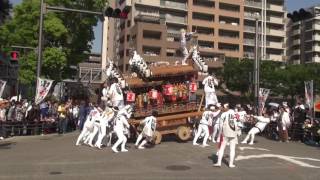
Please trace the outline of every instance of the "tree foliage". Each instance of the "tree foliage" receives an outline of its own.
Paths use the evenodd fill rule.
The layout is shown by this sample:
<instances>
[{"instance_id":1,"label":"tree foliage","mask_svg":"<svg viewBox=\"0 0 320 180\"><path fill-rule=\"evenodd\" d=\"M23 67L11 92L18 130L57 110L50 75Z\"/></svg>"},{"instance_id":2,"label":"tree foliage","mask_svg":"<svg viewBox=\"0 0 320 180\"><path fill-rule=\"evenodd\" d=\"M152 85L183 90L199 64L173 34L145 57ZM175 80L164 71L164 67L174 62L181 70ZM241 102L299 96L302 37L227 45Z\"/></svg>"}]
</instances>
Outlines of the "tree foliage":
<instances>
[{"instance_id":1,"label":"tree foliage","mask_svg":"<svg viewBox=\"0 0 320 180\"><path fill-rule=\"evenodd\" d=\"M266 61L262 61L260 68L260 87L271 89L272 95L286 97L290 96L292 98L297 95L304 96L304 81L314 80L316 93L320 91L320 64L311 64L289 65L285 65L280 62ZM226 62L224 67L223 76L225 82L227 86L230 90L239 91L243 94L248 93L253 86L253 61L244 59L245 60L231 60Z\"/></svg>"},{"instance_id":2,"label":"tree foliage","mask_svg":"<svg viewBox=\"0 0 320 180\"><path fill-rule=\"evenodd\" d=\"M76 65L87 57L84 52L90 52L90 51L94 37L93 26L97 25L99 17L92 15L69 12L49 12L44 15L44 43L42 67L42 76L52 79L59 80L62 78L70 77L69 65ZM17 45L33 47L38 47L38 41L40 9L40 0L23 0L22 3L13 8L14 15L11 21L6 22L3 26L0 27L0 48L3 49L12 45ZM102 11L107 0L46 0L47 5L96 11ZM36 52L29 52L27 53L22 53L20 58L19 65L20 63L19 77L22 82L27 84L34 83L36 71Z\"/></svg>"}]
</instances>

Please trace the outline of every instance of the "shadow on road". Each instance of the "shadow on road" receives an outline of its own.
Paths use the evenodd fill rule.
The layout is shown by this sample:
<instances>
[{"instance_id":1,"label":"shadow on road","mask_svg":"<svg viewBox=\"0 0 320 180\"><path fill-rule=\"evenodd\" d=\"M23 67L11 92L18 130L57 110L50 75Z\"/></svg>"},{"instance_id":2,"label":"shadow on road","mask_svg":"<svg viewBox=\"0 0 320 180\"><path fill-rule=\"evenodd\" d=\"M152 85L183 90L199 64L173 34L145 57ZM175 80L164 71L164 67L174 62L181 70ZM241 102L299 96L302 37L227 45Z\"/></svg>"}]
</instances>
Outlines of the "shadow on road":
<instances>
[{"instance_id":1,"label":"shadow on road","mask_svg":"<svg viewBox=\"0 0 320 180\"><path fill-rule=\"evenodd\" d=\"M0 150L3 149L11 149L13 144L14 145L17 143L13 142L0 142Z\"/></svg>"},{"instance_id":2,"label":"shadow on road","mask_svg":"<svg viewBox=\"0 0 320 180\"><path fill-rule=\"evenodd\" d=\"M217 155L213 154L210 156L208 156L208 159L212 160L213 165L214 164L217 163L218 157ZM229 164L227 160L224 158L228 157L227 158L230 156L224 156L222 160L222 163L226 164L228 167Z\"/></svg>"}]
</instances>

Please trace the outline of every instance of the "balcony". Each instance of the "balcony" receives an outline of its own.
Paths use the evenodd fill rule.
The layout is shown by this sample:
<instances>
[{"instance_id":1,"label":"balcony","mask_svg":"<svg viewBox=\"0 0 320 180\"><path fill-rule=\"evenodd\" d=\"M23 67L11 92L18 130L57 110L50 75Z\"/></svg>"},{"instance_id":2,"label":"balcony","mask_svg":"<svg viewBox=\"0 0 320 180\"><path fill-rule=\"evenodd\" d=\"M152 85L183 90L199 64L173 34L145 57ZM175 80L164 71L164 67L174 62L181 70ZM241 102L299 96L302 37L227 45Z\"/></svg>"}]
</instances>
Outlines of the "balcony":
<instances>
[{"instance_id":1,"label":"balcony","mask_svg":"<svg viewBox=\"0 0 320 180\"><path fill-rule=\"evenodd\" d=\"M267 18L268 23L269 22L279 24L284 24L284 21L281 17L269 16Z\"/></svg>"},{"instance_id":2,"label":"balcony","mask_svg":"<svg viewBox=\"0 0 320 180\"><path fill-rule=\"evenodd\" d=\"M143 11L136 11L135 17L145 17L156 18L160 18L160 16L159 12L153 12L149 11L151 12Z\"/></svg>"},{"instance_id":3,"label":"balcony","mask_svg":"<svg viewBox=\"0 0 320 180\"><path fill-rule=\"evenodd\" d=\"M278 36L284 37L285 35L285 31L283 30L267 29L267 30L267 35Z\"/></svg>"},{"instance_id":4,"label":"balcony","mask_svg":"<svg viewBox=\"0 0 320 180\"><path fill-rule=\"evenodd\" d=\"M297 30L293 30L292 35L296 35L300 34L300 29L295 29Z\"/></svg>"},{"instance_id":5,"label":"balcony","mask_svg":"<svg viewBox=\"0 0 320 180\"><path fill-rule=\"evenodd\" d=\"M320 63L320 57L313 57L312 60L312 62Z\"/></svg>"},{"instance_id":6,"label":"balcony","mask_svg":"<svg viewBox=\"0 0 320 180\"><path fill-rule=\"evenodd\" d=\"M160 1L160 6L163 7L173 9L187 11L187 5L186 3L182 3L170 1Z\"/></svg>"},{"instance_id":7,"label":"balcony","mask_svg":"<svg viewBox=\"0 0 320 180\"><path fill-rule=\"evenodd\" d=\"M244 58L248 58L251 59L255 58L255 54L252 52L244 52Z\"/></svg>"},{"instance_id":8,"label":"balcony","mask_svg":"<svg viewBox=\"0 0 320 180\"><path fill-rule=\"evenodd\" d=\"M320 24L313 24L313 29L316 30L320 30Z\"/></svg>"},{"instance_id":9,"label":"balcony","mask_svg":"<svg viewBox=\"0 0 320 180\"><path fill-rule=\"evenodd\" d=\"M247 45L254 46L255 44L255 39L244 39L244 44Z\"/></svg>"},{"instance_id":10,"label":"balcony","mask_svg":"<svg viewBox=\"0 0 320 180\"><path fill-rule=\"evenodd\" d=\"M244 31L248 32L252 32L255 33L255 27L251 26L244 26Z\"/></svg>"},{"instance_id":11,"label":"balcony","mask_svg":"<svg viewBox=\"0 0 320 180\"><path fill-rule=\"evenodd\" d=\"M158 7L160 6L160 1L158 0L136 0L136 4L146 5Z\"/></svg>"},{"instance_id":12,"label":"balcony","mask_svg":"<svg viewBox=\"0 0 320 180\"><path fill-rule=\"evenodd\" d=\"M266 47L279 49L284 49L283 43L281 42L279 42L267 41L266 45L268 46Z\"/></svg>"},{"instance_id":13,"label":"balcony","mask_svg":"<svg viewBox=\"0 0 320 180\"><path fill-rule=\"evenodd\" d=\"M297 40L293 40L292 45L299 45L301 43L300 40L301 39L295 39Z\"/></svg>"},{"instance_id":14,"label":"balcony","mask_svg":"<svg viewBox=\"0 0 320 180\"><path fill-rule=\"evenodd\" d=\"M292 55L299 55L300 53L300 49L297 49L292 51Z\"/></svg>"},{"instance_id":15,"label":"balcony","mask_svg":"<svg viewBox=\"0 0 320 180\"><path fill-rule=\"evenodd\" d=\"M314 34L312 38L312 40L316 41L320 41L320 34Z\"/></svg>"},{"instance_id":16,"label":"balcony","mask_svg":"<svg viewBox=\"0 0 320 180\"><path fill-rule=\"evenodd\" d=\"M247 0L245 2L245 6L253 7L257 8L261 8L262 7L262 3L260 2L253 1Z\"/></svg>"},{"instance_id":17,"label":"balcony","mask_svg":"<svg viewBox=\"0 0 320 180\"><path fill-rule=\"evenodd\" d=\"M267 54L266 57L267 60L279 61L283 61L285 59L284 56L276 54Z\"/></svg>"},{"instance_id":18,"label":"balcony","mask_svg":"<svg viewBox=\"0 0 320 180\"><path fill-rule=\"evenodd\" d=\"M267 5L267 9L272 11L283 12L284 12L284 7L281 5L272 4L268 3Z\"/></svg>"},{"instance_id":19,"label":"balcony","mask_svg":"<svg viewBox=\"0 0 320 180\"><path fill-rule=\"evenodd\" d=\"M254 13L260 13L258 12L244 12L244 15L245 19L256 20L256 14ZM260 15L259 20L261 20L261 16Z\"/></svg>"},{"instance_id":20,"label":"balcony","mask_svg":"<svg viewBox=\"0 0 320 180\"><path fill-rule=\"evenodd\" d=\"M315 45L312 47L312 51L320 52L320 46L319 45Z\"/></svg>"},{"instance_id":21,"label":"balcony","mask_svg":"<svg viewBox=\"0 0 320 180\"><path fill-rule=\"evenodd\" d=\"M171 23L178 24L186 25L187 23L187 18L183 17L173 16L167 14L165 17L166 21L167 22Z\"/></svg>"}]
</instances>

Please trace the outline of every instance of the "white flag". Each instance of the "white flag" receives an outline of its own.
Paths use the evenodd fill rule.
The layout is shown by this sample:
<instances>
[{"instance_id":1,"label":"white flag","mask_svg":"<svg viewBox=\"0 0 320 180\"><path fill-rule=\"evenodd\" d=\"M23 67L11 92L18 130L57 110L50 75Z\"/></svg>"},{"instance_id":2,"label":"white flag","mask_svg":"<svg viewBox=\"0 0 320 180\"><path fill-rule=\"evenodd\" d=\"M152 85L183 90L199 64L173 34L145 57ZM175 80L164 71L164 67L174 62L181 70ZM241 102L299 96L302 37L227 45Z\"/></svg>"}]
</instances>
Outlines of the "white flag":
<instances>
[{"instance_id":1,"label":"white flag","mask_svg":"<svg viewBox=\"0 0 320 180\"><path fill-rule=\"evenodd\" d=\"M309 107L310 108L314 107L313 106L313 81L305 81L305 102Z\"/></svg>"},{"instance_id":2,"label":"white flag","mask_svg":"<svg viewBox=\"0 0 320 180\"><path fill-rule=\"evenodd\" d=\"M270 92L270 89L260 88L259 91L259 109L258 114L260 115L262 113L265 106L265 103L267 99Z\"/></svg>"},{"instance_id":3,"label":"white flag","mask_svg":"<svg viewBox=\"0 0 320 180\"><path fill-rule=\"evenodd\" d=\"M45 79L38 78L38 85L36 91L35 103L38 104L42 102L45 98L50 90L51 86L52 86L53 80Z\"/></svg>"},{"instance_id":4,"label":"white flag","mask_svg":"<svg viewBox=\"0 0 320 180\"><path fill-rule=\"evenodd\" d=\"M2 97L5 87L7 82L6 81L0 80L0 97Z\"/></svg>"}]
</instances>

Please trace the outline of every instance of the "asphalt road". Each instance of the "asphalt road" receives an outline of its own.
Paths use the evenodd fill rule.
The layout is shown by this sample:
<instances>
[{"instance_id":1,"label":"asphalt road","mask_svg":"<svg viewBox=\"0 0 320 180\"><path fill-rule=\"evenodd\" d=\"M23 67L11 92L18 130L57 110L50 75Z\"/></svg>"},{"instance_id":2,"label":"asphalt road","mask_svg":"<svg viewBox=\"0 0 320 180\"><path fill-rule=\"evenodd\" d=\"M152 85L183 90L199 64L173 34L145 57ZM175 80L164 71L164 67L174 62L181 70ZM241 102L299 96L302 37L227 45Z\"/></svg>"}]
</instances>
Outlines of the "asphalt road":
<instances>
[{"instance_id":1,"label":"asphalt road","mask_svg":"<svg viewBox=\"0 0 320 180\"><path fill-rule=\"evenodd\" d=\"M99 150L84 146L78 147L74 145L78 133L72 133L61 136L55 135L20 137L15 137L0 141L0 179L24 179L29 180L34 179L38 179L42 180L47 179L74 179L78 180L83 179L130 179L134 180L151 179L165 180L170 179L174 180L179 179L203 179L260 180L279 180L320 180L320 148L307 146L300 143L281 143L269 140L262 137L257 137L257 142L254 146L244 145L237 146L237 159L236 163L237 167L232 169L225 164L220 168L213 167L213 159L215 159L216 145L211 144L210 147L204 148L197 146L192 146L191 142L185 143L180 143L173 141L166 141L161 144L149 149L139 150L134 148L132 143L127 144L132 147L125 153L113 153L110 148L106 148ZM228 150L225 154L228 161ZM294 156L294 158L287 156Z\"/></svg>"}]
</instances>

